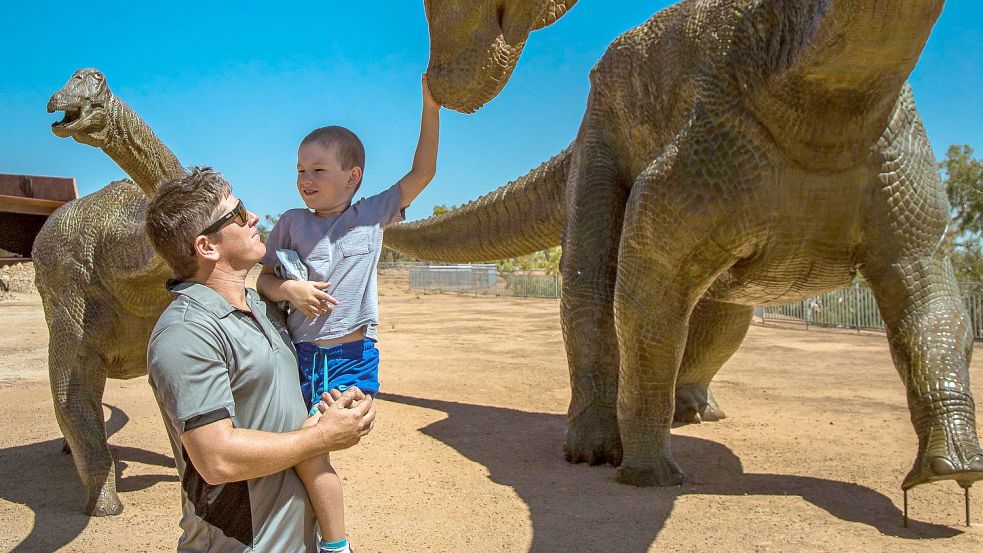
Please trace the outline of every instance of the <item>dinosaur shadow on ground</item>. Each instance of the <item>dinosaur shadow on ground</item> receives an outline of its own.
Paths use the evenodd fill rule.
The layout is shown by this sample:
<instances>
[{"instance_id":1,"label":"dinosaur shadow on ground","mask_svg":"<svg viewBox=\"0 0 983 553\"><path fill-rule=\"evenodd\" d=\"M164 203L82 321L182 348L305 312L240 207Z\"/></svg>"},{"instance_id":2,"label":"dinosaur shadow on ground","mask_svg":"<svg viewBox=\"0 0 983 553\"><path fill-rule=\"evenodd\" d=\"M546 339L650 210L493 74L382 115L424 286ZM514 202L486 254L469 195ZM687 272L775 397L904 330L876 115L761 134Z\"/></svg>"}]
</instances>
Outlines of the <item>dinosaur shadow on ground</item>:
<instances>
[{"instance_id":1,"label":"dinosaur shadow on ground","mask_svg":"<svg viewBox=\"0 0 983 553\"><path fill-rule=\"evenodd\" d=\"M566 428L566 416L381 393L382 400L444 412L449 416L420 430L425 434L446 444L468 458L488 468L490 480L513 489L528 507L533 533L530 553L561 551L621 551L626 553L647 552L666 522L678 497L693 494L751 496L798 496L839 519L869 525L886 535L909 539L930 539L956 536L963 532L951 527L911 520L907 529L902 527L902 513L891 499L877 491L857 484L796 475L744 473L740 459L724 445L703 439L674 435L672 446L678 461L689 469L687 485L670 488L635 488L614 482L613 468L568 464L563 460L561 440Z\"/></svg>"},{"instance_id":2,"label":"dinosaur shadow on ground","mask_svg":"<svg viewBox=\"0 0 983 553\"><path fill-rule=\"evenodd\" d=\"M0 449L0 465L4 474L0 481L0 499L29 507L34 514L34 524L29 533L11 552L55 551L66 545L79 536L89 523L90 518L81 511L84 492L71 456L63 452L64 439L60 438ZM116 468L117 490L123 492L139 491L160 482L178 481L172 457L138 448L110 445ZM120 408L106 404L111 414L105 425L109 437L120 430L130 419ZM128 465L133 462L163 467L169 470L159 474L125 476Z\"/></svg>"}]
</instances>

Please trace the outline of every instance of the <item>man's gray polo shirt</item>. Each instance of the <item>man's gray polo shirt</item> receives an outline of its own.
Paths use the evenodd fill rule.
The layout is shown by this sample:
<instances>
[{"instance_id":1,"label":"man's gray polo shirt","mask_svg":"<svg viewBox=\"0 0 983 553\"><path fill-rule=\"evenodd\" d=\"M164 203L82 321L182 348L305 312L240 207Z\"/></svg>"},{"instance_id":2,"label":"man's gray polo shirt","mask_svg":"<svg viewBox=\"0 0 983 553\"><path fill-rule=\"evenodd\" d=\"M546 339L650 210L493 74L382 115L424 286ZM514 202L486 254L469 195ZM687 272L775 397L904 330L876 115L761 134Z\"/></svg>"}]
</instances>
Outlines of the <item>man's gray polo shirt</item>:
<instances>
[{"instance_id":1,"label":"man's gray polo shirt","mask_svg":"<svg viewBox=\"0 0 983 553\"><path fill-rule=\"evenodd\" d=\"M230 417L234 427L282 433L300 428L307 416L300 390L296 355L286 329L267 315L267 306L253 289L247 289L247 301L252 313L241 312L208 286L186 282L167 285L178 296L162 314L152 334L148 351L149 379L163 416L182 483L183 513L178 551L240 552L247 551L304 553L315 550L315 518L302 483L293 469L262 478L213 486L206 483L189 459L178 437L185 431Z\"/></svg>"}]
</instances>

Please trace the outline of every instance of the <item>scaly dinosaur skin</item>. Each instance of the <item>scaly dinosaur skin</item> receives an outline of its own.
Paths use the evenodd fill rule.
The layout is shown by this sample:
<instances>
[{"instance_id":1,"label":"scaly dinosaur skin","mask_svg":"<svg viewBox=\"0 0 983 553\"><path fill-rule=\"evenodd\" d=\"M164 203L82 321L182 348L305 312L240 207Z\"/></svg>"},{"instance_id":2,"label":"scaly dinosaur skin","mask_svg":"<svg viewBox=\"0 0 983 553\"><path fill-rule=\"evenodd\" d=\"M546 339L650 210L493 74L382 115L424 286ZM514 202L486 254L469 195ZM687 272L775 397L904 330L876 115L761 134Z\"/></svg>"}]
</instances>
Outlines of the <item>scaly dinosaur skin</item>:
<instances>
[{"instance_id":1,"label":"scaly dinosaur skin","mask_svg":"<svg viewBox=\"0 0 983 553\"><path fill-rule=\"evenodd\" d=\"M99 191L65 204L53 213L37 237L33 250L37 286L42 298L50 336L49 353L49 375L57 419L85 488L85 512L92 516L119 515L123 507L116 493L114 465L107 446L102 404L106 378L129 379L147 374L146 350L152 328L172 297L163 286L171 271L154 252L142 229L147 200L159 183L184 173L179 161L129 107L110 92L101 73L93 69L80 70L49 100L48 111L65 111L66 119L51 126L54 134L102 149L136 181L115 181Z\"/></svg>"},{"instance_id":2,"label":"scaly dinosaur skin","mask_svg":"<svg viewBox=\"0 0 983 553\"><path fill-rule=\"evenodd\" d=\"M444 106L466 113L471 113L500 93L513 71L530 32L552 24L566 13L577 0L425 0L426 15L430 26L431 55L427 71L429 89L434 98Z\"/></svg>"},{"instance_id":3,"label":"scaly dinosaur skin","mask_svg":"<svg viewBox=\"0 0 983 553\"><path fill-rule=\"evenodd\" d=\"M426 243L414 243L414 232L387 231L387 245L418 257L451 261L469 261L527 253L518 237L536 213L560 211L564 220L562 322L573 388L565 450L569 461L619 464L618 480L635 485L674 485L684 479L669 450L673 415L696 422L716 415L707 394L709 381L743 341L755 305L781 304L846 285L859 270L872 287L886 325L892 356L904 383L919 449L903 488L947 478L966 486L983 477L983 451L979 447L968 369L973 346L968 317L957 290L944 235L951 210L907 80L941 10L944 0L686 0L666 9L614 41L591 74L591 90L583 123L571 149L563 206L513 205L504 217L472 217L453 212L420 225L428 234ZM494 192L475 213L498 213ZM438 233L442 221L457 217L452 235ZM485 244L491 235L513 246L498 248ZM465 82L465 96L478 86ZM481 20L471 13L460 21Z\"/></svg>"}]
</instances>

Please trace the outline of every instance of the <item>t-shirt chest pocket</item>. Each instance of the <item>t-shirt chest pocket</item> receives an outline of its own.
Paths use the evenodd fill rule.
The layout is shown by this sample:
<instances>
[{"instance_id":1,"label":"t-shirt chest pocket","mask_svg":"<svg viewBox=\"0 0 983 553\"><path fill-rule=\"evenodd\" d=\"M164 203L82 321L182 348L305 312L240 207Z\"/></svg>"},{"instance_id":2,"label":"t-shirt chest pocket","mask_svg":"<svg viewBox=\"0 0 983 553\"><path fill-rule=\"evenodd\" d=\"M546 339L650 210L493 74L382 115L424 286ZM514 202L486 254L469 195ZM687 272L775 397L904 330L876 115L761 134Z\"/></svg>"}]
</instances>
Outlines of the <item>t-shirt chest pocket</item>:
<instances>
[{"instance_id":1,"label":"t-shirt chest pocket","mask_svg":"<svg viewBox=\"0 0 983 553\"><path fill-rule=\"evenodd\" d=\"M374 247L374 235L372 227L356 227L343 236L338 242L342 255L345 257L364 255L371 253Z\"/></svg>"}]
</instances>

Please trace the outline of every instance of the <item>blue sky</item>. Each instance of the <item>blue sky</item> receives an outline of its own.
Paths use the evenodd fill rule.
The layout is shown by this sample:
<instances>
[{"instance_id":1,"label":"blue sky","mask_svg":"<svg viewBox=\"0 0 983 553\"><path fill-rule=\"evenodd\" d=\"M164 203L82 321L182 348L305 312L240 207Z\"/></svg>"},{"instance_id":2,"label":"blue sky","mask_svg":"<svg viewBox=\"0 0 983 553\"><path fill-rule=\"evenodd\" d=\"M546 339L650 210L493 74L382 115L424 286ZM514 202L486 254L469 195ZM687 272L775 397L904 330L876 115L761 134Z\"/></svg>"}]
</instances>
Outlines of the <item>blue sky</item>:
<instances>
[{"instance_id":1,"label":"blue sky","mask_svg":"<svg viewBox=\"0 0 983 553\"><path fill-rule=\"evenodd\" d=\"M142 116L185 165L208 164L224 172L249 208L261 214L275 214L302 204L294 188L296 144L310 129L327 124L343 124L358 133L368 149L363 193L385 190L409 169L418 133L420 108L419 76L426 66L429 44L421 0L382 0L375 2L198 2L138 3L107 1L86 4L56 1L7 3L0 45L0 172L76 177L82 195L125 175L99 150L51 135L49 124L61 117L45 113L46 100L80 67L102 69L112 90ZM494 101L470 117L443 109L437 178L408 211L410 220L428 215L435 204L461 204L516 178L565 147L574 138L582 116L588 89L587 74L611 40L672 2L628 0L582 0L557 24L533 34L507 89ZM983 152L983 3L973 0L949 0L911 79L917 101L937 156L950 144L968 143Z\"/></svg>"}]
</instances>

